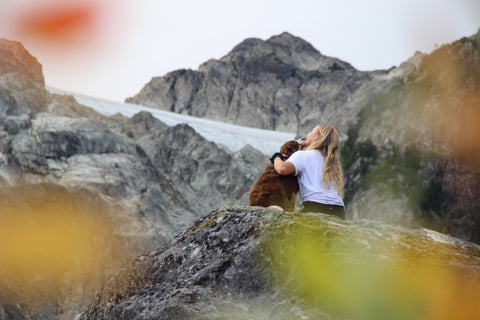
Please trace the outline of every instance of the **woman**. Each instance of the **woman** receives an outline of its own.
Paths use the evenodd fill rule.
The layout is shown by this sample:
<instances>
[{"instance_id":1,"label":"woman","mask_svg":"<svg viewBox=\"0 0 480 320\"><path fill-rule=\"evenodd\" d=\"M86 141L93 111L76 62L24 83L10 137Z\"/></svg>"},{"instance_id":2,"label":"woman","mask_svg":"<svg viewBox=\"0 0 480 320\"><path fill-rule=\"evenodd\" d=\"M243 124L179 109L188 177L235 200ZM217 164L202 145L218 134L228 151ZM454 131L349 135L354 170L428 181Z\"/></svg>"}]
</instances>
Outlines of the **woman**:
<instances>
[{"instance_id":1,"label":"woman","mask_svg":"<svg viewBox=\"0 0 480 320\"><path fill-rule=\"evenodd\" d=\"M281 175L287 175L294 174L298 178L300 198L300 204L304 206L301 212L321 212L336 215L345 220L345 212L343 200L342 201L344 187L343 176L339 155L339 138L338 133L333 127L326 125L317 125L307 136L305 144L307 150L301 150L296 152L284 162L280 154L274 154L273 159L275 170Z\"/></svg>"}]
</instances>

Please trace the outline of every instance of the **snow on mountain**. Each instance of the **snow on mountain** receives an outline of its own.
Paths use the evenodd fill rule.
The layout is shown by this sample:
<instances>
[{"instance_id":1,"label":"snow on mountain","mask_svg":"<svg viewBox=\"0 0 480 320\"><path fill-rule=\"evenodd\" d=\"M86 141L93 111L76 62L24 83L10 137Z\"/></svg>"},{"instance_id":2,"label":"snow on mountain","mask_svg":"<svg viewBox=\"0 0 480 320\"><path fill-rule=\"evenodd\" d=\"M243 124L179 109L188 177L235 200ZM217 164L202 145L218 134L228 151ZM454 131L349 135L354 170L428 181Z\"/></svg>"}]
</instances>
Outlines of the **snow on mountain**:
<instances>
[{"instance_id":1,"label":"snow on mountain","mask_svg":"<svg viewBox=\"0 0 480 320\"><path fill-rule=\"evenodd\" d=\"M107 116L119 113L125 116L130 117L141 111L147 111L167 125L172 126L181 123L185 123L189 125L205 138L218 144L225 146L233 152L237 152L243 147L248 144L265 154L271 154L277 151L284 142L295 138L295 133L281 132L247 127L229 124L201 118L165 111L128 103L116 102L75 93L51 87L46 87L50 92L60 94L68 94L73 95L78 102L92 108L98 112Z\"/></svg>"}]
</instances>

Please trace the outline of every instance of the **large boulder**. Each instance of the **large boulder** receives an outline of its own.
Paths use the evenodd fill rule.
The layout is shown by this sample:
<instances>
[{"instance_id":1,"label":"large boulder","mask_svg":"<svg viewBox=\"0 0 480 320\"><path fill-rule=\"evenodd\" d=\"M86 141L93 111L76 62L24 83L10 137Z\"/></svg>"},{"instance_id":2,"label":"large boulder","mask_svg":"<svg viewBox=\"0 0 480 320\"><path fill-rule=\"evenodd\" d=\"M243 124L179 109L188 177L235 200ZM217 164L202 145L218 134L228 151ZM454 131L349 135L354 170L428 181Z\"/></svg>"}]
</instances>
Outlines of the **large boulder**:
<instances>
[{"instance_id":1,"label":"large boulder","mask_svg":"<svg viewBox=\"0 0 480 320\"><path fill-rule=\"evenodd\" d=\"M148 254L140 256L124 267L103 289L95 302L75 319L121 320L126 319L278 319L379 319L395 317L402 319L415 319L428 315L447 316L454 310L474 316L480 281L480 247L473 244L426 229L409 229L368 221L353 223L322 214L302 214L280 213L253 207L219 209L212 212L170 241Z\"/></svg>"}]
</instances>

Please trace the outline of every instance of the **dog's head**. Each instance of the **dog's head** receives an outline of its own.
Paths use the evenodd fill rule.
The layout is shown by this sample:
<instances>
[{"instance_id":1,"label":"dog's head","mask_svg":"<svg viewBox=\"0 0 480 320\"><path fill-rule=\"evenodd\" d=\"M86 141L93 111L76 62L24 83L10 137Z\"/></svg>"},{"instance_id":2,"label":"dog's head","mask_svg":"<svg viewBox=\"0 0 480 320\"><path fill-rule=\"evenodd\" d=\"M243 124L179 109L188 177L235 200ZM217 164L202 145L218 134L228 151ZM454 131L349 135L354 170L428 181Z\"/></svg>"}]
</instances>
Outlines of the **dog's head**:
<instances>
[{"instance_id":1,"label":"dog's head","mask_svg":"<svg viewBox=\"0 0 480 320\"><path fill-rule=\"evenodd\" d=\"M301 149L301 145L296 141L292 140L293 141L288 141L283 144L280 149L280 151L285 157L285 159L289 157L295 152Z\"/></svg>"}]
</instances>

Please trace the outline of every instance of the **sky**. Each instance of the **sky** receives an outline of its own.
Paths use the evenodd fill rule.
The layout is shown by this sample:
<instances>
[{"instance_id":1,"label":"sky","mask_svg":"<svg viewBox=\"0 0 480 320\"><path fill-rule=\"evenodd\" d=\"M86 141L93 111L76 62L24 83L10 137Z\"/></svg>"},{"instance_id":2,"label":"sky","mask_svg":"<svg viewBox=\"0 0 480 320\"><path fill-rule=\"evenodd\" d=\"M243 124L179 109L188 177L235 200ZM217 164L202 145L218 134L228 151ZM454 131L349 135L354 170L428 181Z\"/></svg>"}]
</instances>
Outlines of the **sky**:
<instances>
[{"instance_id":1,"label":"sky","mask_svg":"<svg viewBox=\"0 0 480 320\"><path fill-rule=\"evenodd\" d=\"M291 1L277 0L188 0L0 0L0 37L22 42L26 48L42 64L47 86L116 101L121 101L138 93L151 78L179 69L198 69L199 65L210 59L220 59L244 39L253 37L265 40L286 31L307 41L323 54L343 60L362 71L384 69L399 65L418 51L429 53L437 47L476 33L480 26L480 0L295 0Z\"/></svg>"}]
</instances>

